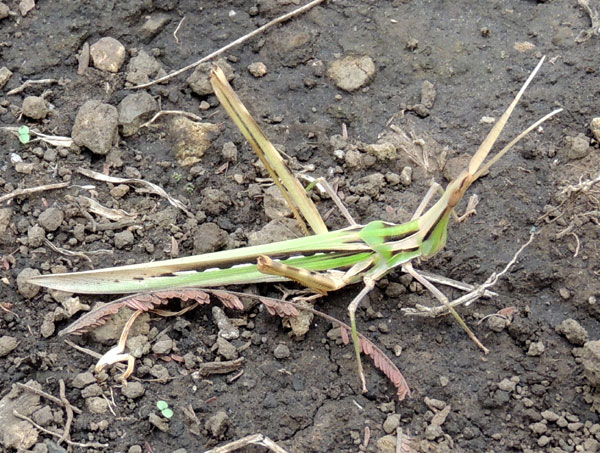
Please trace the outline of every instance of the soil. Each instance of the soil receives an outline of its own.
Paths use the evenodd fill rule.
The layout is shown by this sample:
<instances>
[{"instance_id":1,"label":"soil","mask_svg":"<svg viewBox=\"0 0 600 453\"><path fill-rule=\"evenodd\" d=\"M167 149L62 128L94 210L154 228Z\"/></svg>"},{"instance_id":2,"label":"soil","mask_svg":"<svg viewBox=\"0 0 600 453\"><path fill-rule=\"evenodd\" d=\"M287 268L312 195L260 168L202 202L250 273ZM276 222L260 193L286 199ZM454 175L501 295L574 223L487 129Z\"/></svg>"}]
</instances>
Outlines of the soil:
<instances>
[{"instance_id":1,"label":"soil","mask_svg":"<svg viewBox=\"0 0 600 453\"><path fill-rule=\"evenodd\" d=\"M18 285L17 278L26 268L47 272L82 270L191 255L205 248L197 234L209 222L220 247L246 246L247 235L267 225L255 156L212 95L196 95L186 81L188 73L146 89L165 110L181 110L198 115L222 129L204 156L193 166L182 166L173 149L176 144L165 116L131 136L121 136L106 157L77 146L64 150L37 141L24 145L9 132L0 133L0 197L22 188L69 181L70 187L19 196L3 203L0 333L2 344L0 392L3 423L16 422L6 411L7 395L17 383L37 382L48 393L59 396L59 380L66 382L66 398L79 409L69 430L73 441L107 447L72 447L43 432L26 447L35 451L196 452L259 432L293 452L394 451L393 439L401 438L406 452L595 452L600 442L598 394L585 374L581 354L584 341L600 339L600 235L597 190L562 192L600 174L599 146L589 124L599 112L598 35L576 40L590 25L590 16L573 0L471 2L341 0L327 2L224 53L235 74L232 84L270 137L290 157L292 167L335 181L353 216L363 224L373 220L406 221L434 180L442 182L477 149L490 127L485 117L498 118L543 54L548 57L501 136L505 142L551 110L561 106L564 111L532 133L469 190L480 198L476 214L463 223L451 224L445 250L416 267L476 285L502 270L535 230L533 241L492 289L499 295L460 309L461 315L491 352L484 356L452 318L406 317L400 308L438 304L432 296L397 271L380 282L358 313L359 329L381 347L402 371L413 393L399 402L394 387L370 361L364 360L369 392L362 395L351 347L333 339L331 322L316 319L303 339L292 338L282 322L257 305L245 313L224 310L242 334L227 347L217 341L219 329L209 306L198 308L177 319L153 317L141 322L145 351L133 376L142 382L126 392L111 369L96 381L86 381L97 359L71 347L56 333L78 317L61 314L63 296ZM14 14L0 20L1 64L13 72L0 101L0 121L3 126L29 126L47 134L71 137L77 111L88 99L116 106L132 91L125 82L127 63L142 50L155 57L168 73L193 62L298 5L292 1L61 1L40 1L23 18L17 2L5 2ZM125 65L115 74L90 66L79 76L77 57L85 43L93 44L103 37L113 37L127 48ZM393 160L369 157L367 145L390 139L392 123L425 145L429 166L418 165L401 149ZM357 91L342 91L326 73L332 62L348 56L371 57L375 72ZM80 167L119 177L140 176L185 203L192 217L158 196L93 180L77 172ZM113 222L75 203L79 195L137 215L135 222L96 232L92 224ZM345 321L347 304L360 289L354 285L319 300L316 308ZM42 398L33 417L49 430L61 433L66 421L62 407ZM195 373L202 362L221 360L228 355L244 357L243 366L228 374L204 376ZM51 109L44 119L21 117L24 98L43 94ZM70 338L80 345L103 354L116 342L88 334ZM58 84L32 85L16 95L6 94L27 80L56 79ZM432 84L437 95L429 106L420 97L425 80ZM175 413L169 421L159 415L156 403L165 400ZM256 78L246 68L257 61L266 64L267 74ZM566 335L558 325L572 318L580 335ZM326 220L332 230L346 225L337 211ZM508 308L513 322L483 318ZM80 302L91 306L111 296L80 296ZM242 288L280 297L274 286ZM150 17L164 20L151 34L143 26ZM334 207L330 199L317 201L322 214ZM13 451L5 433L0 450ZM14 153L31 166L16 166ZM461 292L442 287L451 299ZM240 451L262 451L263 447L247 446ZM44 238L64 252L51 250Z\"/></svg>"}]
</instances>

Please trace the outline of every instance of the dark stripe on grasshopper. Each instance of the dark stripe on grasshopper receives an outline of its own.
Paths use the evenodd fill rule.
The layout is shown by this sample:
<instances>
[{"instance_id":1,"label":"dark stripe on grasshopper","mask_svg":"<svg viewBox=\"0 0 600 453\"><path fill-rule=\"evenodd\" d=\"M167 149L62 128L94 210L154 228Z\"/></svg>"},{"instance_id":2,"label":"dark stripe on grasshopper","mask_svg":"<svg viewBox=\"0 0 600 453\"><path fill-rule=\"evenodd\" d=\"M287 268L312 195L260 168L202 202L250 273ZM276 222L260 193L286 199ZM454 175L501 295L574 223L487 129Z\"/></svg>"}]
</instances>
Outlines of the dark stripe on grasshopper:
<instances>
[{"instance_id":1,"label":"dark stripe on grasshopper","mask_svg":"<svg viewBox=\"0 0 600 453\"><path fill-rule=\"evenodd\" d=\"M315 251L314 253L267 255L274 261L283 261L296 258L308 258L318 256L325 258L340 258L354 255L357 253L364 253L364 249L356 252L349 251L337 252L321 252ZM166 273L155 276L157 277L174 277L186 273L211 271L216 269L223 270L230 269L236 267L241 267L241 265L251 265L256 264L257 258L242 259L230 263L226 266L216 266L208 264L205 267L193 269L186 271L182 271L175 273ZM139 280L144 280L144 278L139 278ZM138 278L134 278L134 280L138 280Z\"/></svg>"}]
</instances>

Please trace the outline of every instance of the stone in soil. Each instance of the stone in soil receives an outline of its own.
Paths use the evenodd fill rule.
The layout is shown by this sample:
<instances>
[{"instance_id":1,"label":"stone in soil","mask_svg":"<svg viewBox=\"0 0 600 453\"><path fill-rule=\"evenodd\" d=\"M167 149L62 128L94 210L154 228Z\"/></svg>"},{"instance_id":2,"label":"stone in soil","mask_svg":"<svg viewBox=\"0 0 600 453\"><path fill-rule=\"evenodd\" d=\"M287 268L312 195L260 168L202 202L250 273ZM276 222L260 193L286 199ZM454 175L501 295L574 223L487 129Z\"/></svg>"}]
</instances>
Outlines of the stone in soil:
<instances>
[{"instance_id":1,"label":"stone in soil","mask_svg":"<svg viewBox=\"0 0 600 453\"><path fill-rule=\"evenodd\" d=\"M129 398L134 399L138 398L144 395L145 389L141 382L134 381L127 384L129 385L122 387L122 393L125 397Z\"/></svg>"},{"instance_id":2,"label":"stone in soil","mask_svg":"<svg viewBox=\"0 0 600 453\"><path fill-rule=\"evenodd\" d=\"M168 420L164 418L153 412L152 411L149 415L149 422L161 431L166 432L170 431L169 430L169 424Z\"/></svg>"},{"instance_id":3,"label":"stone in soil","mask_svg":"<svg viewBox=\"0 0 600 453\"><path fill-rule=\"evenodd\" d=\"M30 416L41 408L40 403L40 396L34 393L21 389L17 386L13 386L12 390L0 400L0 443L7 451L13 449L26 450L32 447L38 441L38 431L32 424L27 421L18 418L13 414L13 410L25 416ZM41 385L34 381L28 381L25 385L42 391Z\"/></svg>"},{"instance_id":4,"label":"stone in soil","mask_svg":"<svg viewBox=\"0 0 600 453\"><path fill-rule=\"evenodd\" d=\"M570 136L565 137L566 147L566 154L568 160L577 160L582 158L588 155L590 148L589 138L582 133L581 133L574 137Z\"/></svg>"},{"instance_id":5,"label":"stone in soil","mask_svg":"<svg viewBox=\"0 0 600 453\"><path fill-rule=\"evenodd\" d=\"M221 308L215 305L212 309L213 322L217 325L219 332L219 336L227 340L231 340L239 338L240 333L238 328L234 326Z\"/></svg>"},{"instance_id":6,"label":"stone in soil","mask_svg":"<svg viewBox=\"0 0 600 453\"><path fill-rule=\"evenodd\" d=\"M8 68L4 67L3 67L1 68L0 69L0 89L2 89L6 84L12 75L12 73Z\"/></svg>"},{"instance_id":7,"label":"stone in soil","mask_svg":"<svg viewBox=\"0 0 600 453\"><path fill-rule=\"evenodd\" d=\"M561 334L565 336L570 343L580 346L587 342L589 339L589 335L586 329L582 326L575 320L570 318L565 320L560 324L556 327L556 331Z\"/></svg>"},{"instance_id":8,"label":"stone in soil","mask_svg":"<svg viewBox=\"0 0 600 453\"><path fill-rule=\"evenodd\" d=\"M24 99L22 106L22 111L23 115L31 119L38 120L42 119L46 117L49 111L49 107L47 102L44 98L36 96L29 96Z\"/></svg>"},{"instance_id":9,"label":"stone in soil","mask_svg":"<svg viewBox=\"0 0 600 453\"><path fill-rule=\"evenodd\" d=\"M95 100L91 100L84 103L77 113L72 131L72 138L75 144L86 147L96 154L104 155L108 154L117 135L118 121L118 111L114 106Z\"/></svg>"},{"instance_id":10,"label":"stone in soil","mask_svg":"<svg viewBox=\"0 0 600 453\"><path fill-rule=\"evenodd\" d=\"M592 132L592 133L597 141L600 142L600 117L595 117L597 118L593 118L590 124L590 128ZM0 89L1 87L1 80L0 82Z\"/></svg>"},{"instance_id":11,"label":"stone in soil","mask_svg":"<svg viewBox=\"0 0 600 453\"><path fill-rule=\"evenodd\" d=\"M43 228L36 224L36 225L30 227L27 231L27 239L29 247L34 248L40 247L44 241L46 232Z\"/></svg>"},{"instance_id":12,"label":"stone in soil","mask_svg":"<svg viewBox=\"0 0 600 453\"><path fill-rule=\"evenodd\" d=\"M201 96L205 96L214 93L210 80L210 72L213 65L212 61L198 65L186 81L192 90L197 94ZM234 77L234 69L223 59L217 59L214 64L218 65L224 73L226 78L229 83Z\"/></svg>"},{"instance_id":13,"label":"stone in soil","mask_svg":"<svg viewBox=\"0 0 600 453\"><path fill-rule=\"evenodd\" d=\"M170 137L174 140L173 151L180 165L190 167L200 162L204 154L220 134L220 129L218 125L210 123L204 123L196 122L182 116L177 116L170 121Z\"/></svg>"},{"instance_id":14,"label":"stone in soil","mask_svg":"<svg viewBox=\"0 0 600 453\"><path fill-rule=\"evenodd\" d=\"M272 220L260 230L255 232L251 232L247 234L249 246L268 244L274 242L300 237L304 236L296 219L284 218Z\"/></svg>"},{"instance_id":15,"label":"stone in soil","mask_svg":"<svg viewBox=\"0 0 600 453\"><path fill-rule=\"evenodd\" d=\"M264 191L263 204L266 216L271 219L276 219L284 217L288 217L292 215L292 212L282 193L276 185L272 185Z\"/></svg>"},{"instance_id":16,"label":"stone in soil","mask_svg":"<svg viewBox=\"0 0 600 453\"><path fill-rule=\"evenodd\" d=\"M216 342L217 350L218 354L222 356L225 360L233 360L237 358L238 354L237 350L234 345L233 345L228 341L222 337L218 337Z\"/></svg>"},{"instance_id":17,"label":"stone in soil","mask_svg":"<svg viewBox=\"0 0 600 453\"><path fill-rule=\"evenodd\" d=\"M173 340L165 335L166 336L161 336L159 340L155 342L152 348L152 352L160 355L169 354L173 348Z\"/></svg>"},{"instance_id":18,"label":"stone in soil","mask_svg":"<svg viewBox=\"0 0 600 453\"><path fill-rule=\"evenodd\" d=\"M64 213L61 209L54 207L49 207L40 214L38 218L38 223L44 230L48 232L52 232L56 231L64 220Z\"/></svg>"},{"instance_id":19,"label":"stone in soil","mask_svg":"<svg viewBox=\"0 0 600 453\"><path fill-rule=\"evenodd\" d=\"M114 73L117 73L125 61L126 53L125 47L117 40L111 37L104 37L99 40L90 46L90 55L94 66L98 69Z\"/></svg>"},{"instance_id":20,"label":"stone in soil","mask_svg":"<svg viewBox=\"0 0 600 453\"><path fill-rule=\"evenodd\" d=\"M126 96L119 104L117 108L119 116L118 122L121 127L122 136L130 136L136 133L144 122L151 118L153 114L158 111L158 103L150 94L144 91L142 91Z\"/></svg>"},{"instance_id":21,"label":"stone in soil","mask_svg":"<svg viewBox=\"0 0 600 453\"><path fill-rule=\"evenodd\" d=\"M365 152L376 157L379 161L392 160L397 160L397 150L394 144L387 142L382 143L370 144L365 147Z\"/></svg>"},{"instance_id":22,"label":"stone in soil","mask_svg":"<svg viewBox=\"0 0 600 453\"><path fill-rule=\"evenodd\" d=\"M282 360L280 359L285 359L290 357L290 351L288 346L284 344L278 344L273 351L275 358Z\"/></svg>"},{"instance_id":23,"label":"stone in soil","mask_svg":"<svg viewBox=\"0 0 600 453\"><path fill-rule=\"evenodd\" d=\"M133 234L130 230L125 230L114 235L114 244L117 249L122 249L128 247L133 244L135 239Z\"/></svg>"},{"instance_id":24,"label":"stone in soil","mask_svg":"<svg viewBox=\"0 0 600 453\"><path fill-rule=\"evenodd\" d=\"M328 77L332 79L338 88L350 92L355 91L369 83L375 73L375 66L373 61L370 57L366 56L359 57L355 56L349 56L338 60L333 61L330 65L327 72Z\"/></svg>"},{"instance_id":25,"label":"stone in soil","mask_svg":"<svg viewBox=\"0 0 600 453\"><path fill-rule=\"evenodd\" d=\"M34 297L41 291L41 287L28 283L28 280L33 277L41 275L37 269L25 268L17 275L17 287L20 294L25 298L30 299Z\"/></svg>"},{"instance_id":26,"label":"stone in soil","mask_svg":"<svg viewBox=\"0 0 600 453\"><path fill-rule=\"evenodd\" d=\"M126 76L126 81L136 85L139 84L147 83L152 79L161 77L166 74L160 62L155 58L142 50L135 57L131 58L127 67Z\"/></svg>"},{"instance_id":27,"label":"stone in soil","mask_svg":"<svg viewBox=\"0 0 600 453\"><path fill-rule=\"evenodd\" d=\"M227 232L214 223L208 222L209 223L204 223L197 227L193 236L194 254L203 254L217 251L222 249L226 245L229 236Z\"/></svg>"},{"instance_id":28,"label":"stone in soil","mask_svg":"<svg viewBox=\"0 0 600 453\"><path fill-rule=\"evenodd\" d=\"M600 386L600 340L595 341L590 341L584 344L581 353L581 358L585 376L591 385L596 386Z\"/></svg>"},{"instance_id":29,"label":"stone in soil","mask_svg":"<svg viewBox=\"0 0 600 453\"><path fill-rule=\"evenodd\" d=\"M157 35L171 20L170 16L163 14L155 14L147 19L145 23L141 27L139 31L139 35L141 39L145 42L149 41Z\"/></svg>"},{"instance_id":30,"label":"stone in soil","mask_svg":"<svg viewBox=\"0 0 600 453\"><path fill-rule=\"evenodd\" d=\"M205 424L205 428L208 432L210 436L216 439L222 439L227 430L231 423L230 419L225 411L221 410L207 420Z\"/></svg>"},{"instance_id":31,"label":"stone in soil","mask_svg":"<svg viewBox=\"0 0 600 453\"><path fill-rule=\"evenodd\" d=\"M267 68L265 64L261 62L256 62L250 64L247 69L253 76L257 78L262 77L267 74Z\"/></svg>"},{"instance_id":32,"label":"stone in soil","mask_svg":"<svg viewBox=\"0 0 600 453\"><path fill-rule=\"evenodd\" d=\"M17 338L10 336L5 335L0 338L0 357L6 356L12 352L17 346L18 342Z\"/></svg>"}]
</instances>

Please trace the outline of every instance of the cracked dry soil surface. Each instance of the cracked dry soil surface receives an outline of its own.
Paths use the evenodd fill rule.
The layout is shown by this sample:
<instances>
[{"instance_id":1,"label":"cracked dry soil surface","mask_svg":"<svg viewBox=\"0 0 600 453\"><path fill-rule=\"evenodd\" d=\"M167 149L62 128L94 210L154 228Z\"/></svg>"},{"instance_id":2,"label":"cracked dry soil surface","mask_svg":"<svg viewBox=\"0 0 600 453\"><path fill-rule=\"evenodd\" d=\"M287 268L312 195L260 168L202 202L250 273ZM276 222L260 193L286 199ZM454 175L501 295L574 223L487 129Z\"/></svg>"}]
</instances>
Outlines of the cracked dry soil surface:
<instances>
[{"instance_id":1,"label":"cracked dry soil surface","mask_svg":"<svg viewBox=\"0 0 600 453\"><path fill-rule=\"evenodd\" d=\"M217 314L205 305L178 318L141 317L128 345L139 357L133 381L125 388L115 380L117 369L92 374L96 359L70 346L56 333L107 296L72 296L27 286L27 275L145 262L246 245L253 235L273 240L280 230L263 230L275 209L258 178L265 177L253 154L214 97L185 74L143 90L132 90L130 81L181 68L296 6L296 2L276 0L198 2L185 0L110 1L41 0L28 12L24 2L5 1L0 9L0 76L12 72L0 94L0 123L3 127L26 126L50 135L78 138L80 144L62 149L41 141L23 144L4 128L0 133L0 198L18 189L63 182L69 187L15 197L0 204L0 429L1 451L197 452L258 432L292 452L596 452L600 441L598 347L600 336L600 225L598 187L578 185L600 175L598 132L591 121L599 115L598 30L579 35L590 28L590 15L574 0L469 2L331 0L222 54L234 73L233 86L271 138L289 157L293 168L336 182L352 215L362 223L374 220L407 221L433 180L445 182L465 164L543 54L548 59L517 108L501 139L505 142L557 106L565 111L532 133L469 190L480 198L476 216L450 227L446 249L417 267L476 285L504 267L534 229L539 233L493 290L498 294L459 311L491 353L483 355L449 316L434 319L406 317L400 309L420 304L436 305L430 294L397 271L380 282L358 313L359 328L390 355L411 386L411 397L397 402L392 384L365 359L369 393L361 394L351 347L341 344L331 323L315 318L301 341L260 306ZM138 93L126 111L183 110L217 126L207 131L163 116L148 128L122 121L115 138L114 113L127 96ZM70 430L71 440L87 447L69 445L12 415L15 408L47 430L61 434L68 419L62 406L16 386L27 383L58 397L60 380L66 384L65 396L76 409ZM135 185L94 181L77 169L151 181L185 204L186 212ZM115 344L119 323L115 321L71 341L102 354ZM317 301L317 308L345 321L347 304L360 290L354 285ZM103 106L90 139L73 126L83 105L92 99ZM84 48L108 36L108 67L98 55L86 66ZM227 374L202 375L203 363L245 359ZM7 94L27 80L55 79L58 83L33 85L16 94ZM279 297L281 293L270 284L241 289ZM336 211L326 221L331 229L344 227L344 220ZM165 401L174 412L169 420L159 413L157 401ZM322 214L333 208L330 199L317 200ZM294 223L283 220L284 230L294 230ZM452 299L461 293L443 288ZM242 451L264 451L249 445Z\"/></svg>"}]
</instances>

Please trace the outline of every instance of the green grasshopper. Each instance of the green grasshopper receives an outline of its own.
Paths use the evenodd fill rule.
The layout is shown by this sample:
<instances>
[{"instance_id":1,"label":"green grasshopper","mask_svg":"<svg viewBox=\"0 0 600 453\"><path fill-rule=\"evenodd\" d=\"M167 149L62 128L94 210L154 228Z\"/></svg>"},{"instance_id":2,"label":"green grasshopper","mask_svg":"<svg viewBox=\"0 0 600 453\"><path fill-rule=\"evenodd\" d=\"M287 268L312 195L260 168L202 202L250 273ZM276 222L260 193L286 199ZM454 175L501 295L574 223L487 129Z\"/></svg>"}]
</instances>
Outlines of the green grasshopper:
<instances>
[{"instance_id":1,"label":"green grasshopper","mask_svg":"<svg viewBox=\"0 0 600 453\"><path fill-rule=\"evenodd\" d=\"M487 352L448 303L448 299L424 276L412 268L412 261L417 259L426 260L440 251L445 245L450 217L469 187L499 159L527 134L561 110L555 110L533 124L511 141L491 159L484 164L491 149L525 90L543 63L543 57L507 109L493 127L470 161L468 167L443 190L438 186L432 187L409 222L396 224L376 220L363 226L354 224L346 228L329 232L305 190L287 169L277 152L233 91L219 68L213 70L211 80L217 97L256 152L292 206L296 204L316 234L305 237L273 243L156 262L73 273L45 275L32 278L30 282L38 285L70 292L90 294L121 294L157 290L191 287L201 288L269 282L295 281L322 294L362 281L365 286L348 307L359 374L364 392L366 386L360 358L360 348L356 326L355 313L361 301L374 287L377 281L394 269L400 267L432 292L437 299L451 312L478 346ZM430 207L426 209L436 190L442 191L440 198ZM296 218L301 219L295 208Z\"/></svg>"}]
</instances>

